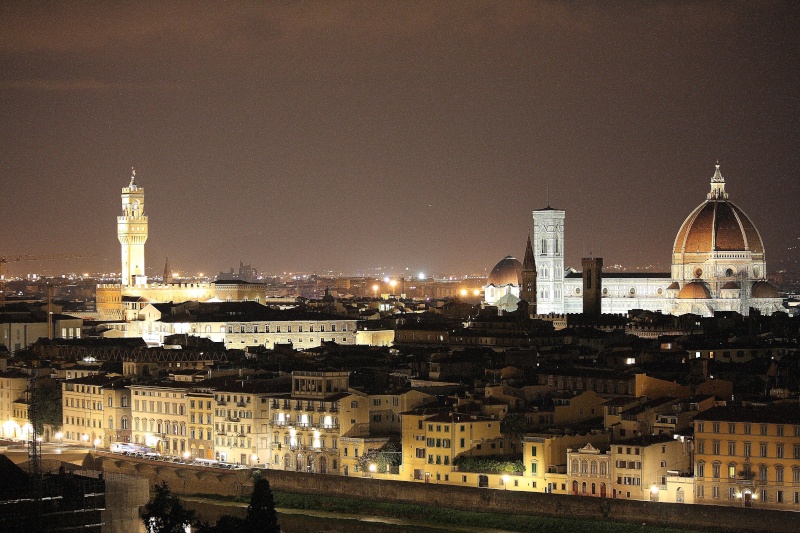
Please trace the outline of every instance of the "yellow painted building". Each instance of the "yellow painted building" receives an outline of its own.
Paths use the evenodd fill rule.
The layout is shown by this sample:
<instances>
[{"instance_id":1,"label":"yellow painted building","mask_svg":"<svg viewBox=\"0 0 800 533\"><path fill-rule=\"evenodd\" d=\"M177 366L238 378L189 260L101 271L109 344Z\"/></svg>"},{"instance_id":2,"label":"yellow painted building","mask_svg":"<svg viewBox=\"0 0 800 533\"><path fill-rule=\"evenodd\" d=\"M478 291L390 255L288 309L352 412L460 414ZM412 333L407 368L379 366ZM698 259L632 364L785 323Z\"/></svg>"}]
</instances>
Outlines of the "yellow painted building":
<instances>
[{"instance_id":1,"label":"yellow painted building","mask_svg":"<svg viewBox=\"0 0 800 533\"><path fill-rule=\"evenodd\" d=\"M0 433L3 437L13 439L22 439L26 437L25 424L20 425L18 420L14 417L14 405L17 400L24 399L28 384L29 376L25 373L15 369L0 372Z\"/></svg>"},{"instance_id":2,"label":"yellow painted building","mask_svg":"<svg viewBox=\"0 0 800 533\"><path fill-rule=\"evenodd\" d=\"M103 375L94 375L62 382L62 418L63 422L61 430L63 442L106 449L112 442L130 437L129 433L120 427L129 423L130 407L122 407L123 398L129 398L129 392L123 389L130 381L120 376L111 377ZM111 398L111 406L107 413L105 407Z\"/></svg>"},{"instance_id":3,"label":"yellow painted building","mask_svg":"<svg viewBox=\"0 0 800 533\"><path fill-rule=\"evenodd\" d=\"M187 393L189 419L188 423L189 453L192 458L213 459L214 455L213 443L214 413L214 392L212 388L195 387Z\"/></svg>"},{"instance_id":4,"label":"yellow painted building","mask_svg":"<svg viewBox=\"0 0 800 533\"><path fill-rule=\"evenodd\" d=\"M399 473L399 479L405 481L468 483L472 481L481 486L488 482L488 476L472 473L456 473L454 466L455 459L462 456L478 456L501 455L511 452L500 432L500 423L497 419L464 413L445 411L438 412L422 407L402 414L403 461Z\"/></svg>"},{"instance_id":5,"label":"yellow painted building","mask_svg":"<svg viewBox=\"0 0 800 533\"><path fill-rule=\"evenodd\" d=\"M592 432L584 434L568 435L554 432L550 433L543 432L528 434L523 437L523 459L525 466L525 486L532 491L540 492L566 494L570 492L570 488L567 482L568 458L568 452L588 444L598 448L608 447L609 436L603 432Z\"/></svg>"},{"instance_id":6,"label":"yellow painted building","mask_svg":"<svg viewBox=\"0 0 800 533\"><path fill-rule=\"evenodd\" d=\"M703 412L695 418L695 454L694 463L696 503L800 511L800 409L792 405L775 405L762 407L716 407Z\"/></svg>"},{"instance_id":7,"label":"yellow painted building","mask_svg":"<svg viewBox=\"0 0 800 533\"><path fill-rule=\"evenodd\" d=\"M165 381L152 384L136 384L130 386L131 392L133 426L132 433L133 442L151 447L161 454L181 457L189 448L188 422L189 418L187 406L191 383Z\"/></svg>"}]
</instances>

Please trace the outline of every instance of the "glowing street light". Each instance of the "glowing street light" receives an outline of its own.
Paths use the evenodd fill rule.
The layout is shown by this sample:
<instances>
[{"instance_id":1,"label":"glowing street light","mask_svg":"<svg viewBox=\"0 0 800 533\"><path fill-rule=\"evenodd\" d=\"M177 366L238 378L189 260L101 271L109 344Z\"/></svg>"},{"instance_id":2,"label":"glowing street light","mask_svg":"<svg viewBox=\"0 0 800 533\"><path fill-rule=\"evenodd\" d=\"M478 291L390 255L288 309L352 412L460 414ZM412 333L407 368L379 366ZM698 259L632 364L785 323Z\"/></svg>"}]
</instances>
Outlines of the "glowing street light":
<instances>
[{"instance_id":1,"label":"glowing street light","mask_svg":"<svg viewBox=\"0 0 800 533\"><path fill-rule=\"evenodd\" d=\"M397 285L397 281L395 280L391 280L389 283L392 289L392 294L394 294L395 288Z\"/></svg>"},{"instance_id":2,"label":"glowing street light","mask_svg":"<svg viewBox=\"0 0 800 533\"><path fill-rule=\"evenodd\" d=\"M510 476L508 475L503 475L502 478L505 491L507 489L510 478Z\"/></svg>"},{"instance_id":3,"label":"glowing street light","mask_svg":"<svg viewBox=\"0 0 800 533\"><path fill-rule=\"evenodd\" d=\"M95 451L97 451L97 449L98 445L102 442L100 438L95 438L93 442Z\"/></svg>"},{"instance_id":4,"label":"glowing street light","mask_svg":"<svg viewBox=\"0 0 800 533\"><path fill-rule=\"evenodd\" d=\"M379 289L379 285L378 284L374 284L372 287L374 294L374 298L377 299L377 293Z\"/></svg>"}]
</instances>

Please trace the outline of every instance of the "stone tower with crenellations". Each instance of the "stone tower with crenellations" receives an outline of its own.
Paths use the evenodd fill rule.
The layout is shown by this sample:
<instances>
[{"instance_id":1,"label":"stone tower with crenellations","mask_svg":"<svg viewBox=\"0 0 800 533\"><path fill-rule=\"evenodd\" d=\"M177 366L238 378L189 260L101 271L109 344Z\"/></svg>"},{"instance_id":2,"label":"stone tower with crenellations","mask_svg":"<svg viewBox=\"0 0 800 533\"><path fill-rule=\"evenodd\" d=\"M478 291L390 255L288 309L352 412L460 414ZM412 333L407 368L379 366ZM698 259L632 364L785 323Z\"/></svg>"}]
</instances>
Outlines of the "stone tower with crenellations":
<instances>
[{"instance_id":1,"label":"stone tower with crenellations","mask_svg":"<svg viewBox=\"0 0 800 533\"><path fill-rule=\"evenodd\" d=\"M117 217L117 228L118 238L121 245L121 285L126 286L141 285L146 284L145 263L145 253L144 246L148 236L148 218L144 213L144 189L138 186L135 181L135 171L133 168L129 186L124 188L121 193L123 214Z\"/></svg>"}]
</instances>

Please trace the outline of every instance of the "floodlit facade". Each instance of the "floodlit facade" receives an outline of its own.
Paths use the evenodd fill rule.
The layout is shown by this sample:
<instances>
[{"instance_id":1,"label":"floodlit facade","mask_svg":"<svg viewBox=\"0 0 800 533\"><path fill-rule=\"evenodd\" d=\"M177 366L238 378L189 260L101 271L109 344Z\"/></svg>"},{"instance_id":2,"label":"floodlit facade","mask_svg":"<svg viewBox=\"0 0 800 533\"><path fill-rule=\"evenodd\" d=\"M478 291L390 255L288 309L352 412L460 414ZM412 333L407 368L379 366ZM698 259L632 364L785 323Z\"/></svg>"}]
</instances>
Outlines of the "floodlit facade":
<instances>
[{"instance_id":1,"label":"floodlit facade","mask_svg":"<svg viewBox=\"0 0 800 533\"><path fill-rule=\"evenodd\" d=\"M696 503L800 511L800 411L794 406L776 406L765 407L716 407L699 414L695 419L695 452L694 466Z\"/></svg>"},{"instance_id":2,"label":"floodlit facade","mask_svg":"<svg viewBox=\"0 0 800 533\"><path fill-rule=\"evenodd\" d=\"M634 308L679 315L690 313L711 317L715 311L737 311L746 316L752 307L766 315L785 310L777 289L766 281L766 254L760 234L748 216L730 200L725 188L725 181L717 164L706 200L690 213L678 230L672 252L672 267L670 273L605 273L602 277L601 309L603 313L626 314ZM539 314L581 313L583 309L583 281L581 273L566 268L564 261L565 211L548 206L543 209L533 211L534 231L533 239L537 276L537 305ZM490 276L484 303L495 306L500 297L508 293L519 295L520 282L516 284L504 277L502 285L493 284ZM511 258L504 258L494 269L501 269Z\"/></svg>"}]
</instances>

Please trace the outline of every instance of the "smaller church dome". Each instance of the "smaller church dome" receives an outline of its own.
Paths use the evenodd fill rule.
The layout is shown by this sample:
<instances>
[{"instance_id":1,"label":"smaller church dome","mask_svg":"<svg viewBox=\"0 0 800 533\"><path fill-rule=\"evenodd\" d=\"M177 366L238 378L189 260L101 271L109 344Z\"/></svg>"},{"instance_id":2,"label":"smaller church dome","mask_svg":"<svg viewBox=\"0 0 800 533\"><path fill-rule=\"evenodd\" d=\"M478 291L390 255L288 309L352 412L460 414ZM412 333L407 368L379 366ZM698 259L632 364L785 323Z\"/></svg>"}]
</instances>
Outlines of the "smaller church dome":
<instances>
[{"instance_id":1,"label":"smaller church dome","mask_svg":"<svg viewBox=\"0 0 800 533\"><path fill-rule=\"evenodd\" d=\"M720 288L723 290L739 290L740 286L738 282L732 281L728 281Z\"/></svg>"},{"instance_id":2,"label":"smaller church dome","mask_svg":"<svg viewBox=\"0 0 800 533\"><path fill-rule=\"evenodd\" d=\"M487 280L487 285L493 285L497 287L507 285L521 285L522 264L515 258L511 256L507 256L498 262L492 270Z\"/></svg>"},{"instance_id":3,"label":"smaller church dome","mask_svg":"<svg viewBox=\"0 0 800 533\"><path fill-rule=\"evenodd\" d=\"M758 281L753 284L751 291L751 298L779 298L780 296L778 290L774 286L769 283L765 281Z\"/></svg>"},{"instance_id":4,"label":"smaller church dome","mask_svg":"<svg viewBox=\"0 0 800 533\"><path fill-rule=\"evenodd\" d=\"M685 285L680 291L678 295L678 299L707 299L711 297L710 291L706 285L699 281L694 281Z\"/></svg>"}]
</instances>

